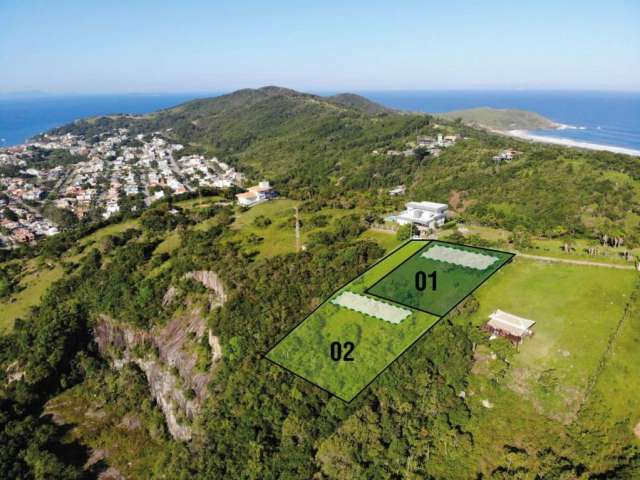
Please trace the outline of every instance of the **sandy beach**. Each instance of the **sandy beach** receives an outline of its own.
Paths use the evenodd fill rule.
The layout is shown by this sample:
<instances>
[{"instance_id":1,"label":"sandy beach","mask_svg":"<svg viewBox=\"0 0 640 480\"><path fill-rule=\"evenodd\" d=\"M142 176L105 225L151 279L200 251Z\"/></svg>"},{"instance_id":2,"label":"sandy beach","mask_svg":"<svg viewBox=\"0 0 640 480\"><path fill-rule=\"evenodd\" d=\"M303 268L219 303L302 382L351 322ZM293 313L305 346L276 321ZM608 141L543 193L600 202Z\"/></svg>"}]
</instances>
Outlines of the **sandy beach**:
<instances>
[{"instance_id":1,"label":"sandy beach","mask_svg":"<svg viewBox=\"0 0 640 480\"><path fill-rule=\"evenodd\" d=\"M604 151L609 151L614 153L618 153L635 156L640 156L640 150L637 150L628 148L577 141L569 139L555 138L532 134L525 130L508 130L510 131L502 132L504 134L522 139L577 148Z\"/></svg>"}]
</instances>

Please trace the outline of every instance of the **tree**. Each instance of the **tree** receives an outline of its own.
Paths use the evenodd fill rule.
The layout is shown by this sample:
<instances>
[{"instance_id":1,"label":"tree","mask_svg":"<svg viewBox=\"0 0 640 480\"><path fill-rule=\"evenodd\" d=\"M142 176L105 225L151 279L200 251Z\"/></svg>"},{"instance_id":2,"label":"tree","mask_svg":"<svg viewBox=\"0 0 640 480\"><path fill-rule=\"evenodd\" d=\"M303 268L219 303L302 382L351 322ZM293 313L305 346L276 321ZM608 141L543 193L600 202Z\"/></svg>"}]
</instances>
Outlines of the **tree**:
<instances>
[{"instance_id":1,"label":"tree","mask_svg":"<svg viewBox=\"0 0 640 480\"><path fill-rule=\"evenodd\" d=\"M396 233L396 239L402 241L410 239L413 235L413 224L406 224L400 226Z\"/></svg>"}]
</instances>

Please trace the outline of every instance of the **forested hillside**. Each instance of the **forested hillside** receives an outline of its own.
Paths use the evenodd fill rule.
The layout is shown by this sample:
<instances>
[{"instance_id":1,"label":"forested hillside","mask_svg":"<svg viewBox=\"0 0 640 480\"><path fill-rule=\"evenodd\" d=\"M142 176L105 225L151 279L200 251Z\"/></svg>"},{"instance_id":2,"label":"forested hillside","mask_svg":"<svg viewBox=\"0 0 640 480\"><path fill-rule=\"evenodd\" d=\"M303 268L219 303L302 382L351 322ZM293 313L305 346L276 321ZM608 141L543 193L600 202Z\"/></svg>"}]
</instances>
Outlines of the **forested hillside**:
<instances>
[{"instance_id":1,"label":"forested hillside","mask_svg":"<svg viewBox=\"0 0 640 480\"><path fill-rule=\"evenodd\" d=\"M258 90L244 90L211 99L196 100L172 109L141 117L105 117L75 123L56 131L95 134L121 125L140 132L163 131L165 135L198 151L214 154L256 178L268 177L279 190L293 198L332 199L349 196L354 192L379 193L379 189L406 183L410 197L445 202L452 199L454 208L464 217L490 225L512 229L519 227L531 232L548 236L624 237L628 245L637 245L640 220L640 163L636 158L624 155L534 144L494 135L456 123L445 123L427 115L390 113L376 108L367 108L372 102L362 101L335 104L335 97L324 98L275 87L266 87ZM388 150L400 152L415 143L417 135L435 135L440 134L459 134L465 138L435 157L417 149L415 155L387 154ZM514 148L523 153L510 162L496 163L492 158L504 148ZM366 103L364 111L358 107Z\"/></svg>"},{"instance_id":2,"label":"forested hillside","mask_svg":"<svg viewBox=\"0 0 640 480\"><path fill-rule=\"evenodd\" d=\"M640 447L632 429L638 419L639 304L637 273L631 268L593 268L516 259L485 289L471 295L402 356L349 405L265 360L263 355L299 321L337 288L361 273L406 236L375 231L384 214L399 209L407 199L449 202L458 221L496 234L491 238L463 234L448 223L442 233L450 239L504 249L526 248L532 237L544 242L602 244L604 235L623 239L625 248L640 244L640 164L634 157L523 143L424 115L393 113L349 97L346 102L270 87L192 102L151 115L88 119L57 130L91 135L122 126L144 134L157 131L192 150L215 155L256 179L270 179L284 198L245 210L230 204L233 192L203 192L191 199L163 199L121 223L98 229L70 230L1 265L6 290L18 288L5 280L28 264L53 265L65 273L49 287L39 306L23 316L0 342L0 478L94 478L105 472L127 478L366 479L532 478L571 479L631 479L640 477ZM561 337L533 337L549 343L523 361L517 347L503 339L491 339L481 326L497 300L523 304L530 298L538 314L557 320ZM417 136L460 135L455 144L432 155L416 146ZM298 207L304 250L295 251L294 207ZM585 300L599 301L606 286L611 290L601 317ZM507 147L522 152L509 162L496 162L493 157ZM168 416L189 435L177 438L166 424ZM389 197L388 188L405 183L405 198ZM571 330L574 317L592 324Z\"/></svg>"}]
</instances>

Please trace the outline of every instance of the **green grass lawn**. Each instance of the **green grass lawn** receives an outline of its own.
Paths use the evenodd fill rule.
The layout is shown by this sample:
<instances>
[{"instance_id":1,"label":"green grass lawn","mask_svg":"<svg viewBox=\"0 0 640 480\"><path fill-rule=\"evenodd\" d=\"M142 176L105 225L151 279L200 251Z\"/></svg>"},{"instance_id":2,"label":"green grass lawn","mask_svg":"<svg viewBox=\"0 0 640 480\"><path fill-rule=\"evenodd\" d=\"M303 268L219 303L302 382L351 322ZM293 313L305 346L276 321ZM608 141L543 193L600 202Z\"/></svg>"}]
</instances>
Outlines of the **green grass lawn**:
<instances>
[{"instance_id":1,"label":"green grass lawn","mask_svg":"<svg viewBox=\"0 0 640 480\"><path fill-rule=\"evenodd\" d=\"M34 259L27 268L32 271L21 280L20 286L24 288L0 304L1 313L0 318L0 334L8 333L12 328L16 318L25 318L31 308L39 304L42 296L51 284L63 276L63 268L57 263L52 270L43 265L38 265ZM62 260L75 262L80 261L85 255L89 248L107 236L120 233L130 228L135 228L139 225L137 219L131 219L120 223L109 225L96 231L80 240L80 244L86 247L82 253L69 252L63 255Z\"/></svg>"},{"instance_id":2,"label":"green grass lawn","mask_svg":"<svg viewBox=\"0 0 640 480\"><path fill-rule=\"evenodd\" d=\"M531 401L537 411L562 422L571 422L584 399L585 389L599 362L631 296L637 272L563 264L551 264L516 257L512 263L501 270L476 293L481 306L471 319L475 325L483 325L492 311L499 309L536 321L533 336L525 340L513 358L505 380L512 390Z\"/></svg>"},{"instance_id":3,"label":"green grass lawn","mask_svg":"<svg viewBox=\"0 0 640 480\"><path fill-rule=\"evenodd\" d=\"M392 250L402 243L402 241L398 240L395 232L387 232L372 230L367 230L361 234L360 238L363 239L374 241L382 247L388 252Z\"/></svg>"},{"instance_id":4,"label":"green grass lawn","mask_svg":"<svg viewBox=\"0 0 640 480\"><path fill-rule=\"evenodd\" d=\"M635 295L617 335L595 384L594 393L591 400L596 402L602 400L605 408L612 421L622 421L627 425L629 436L636 425L640 424L640 364L640 283L636 289ZM640 438L636 438L636 443L640 444Z\"/></svg>"},{"instance_id":5,"label":"green grass lawn","mask_svg":"<svg viewBox=\"0 0 640 480\"><path fill-rule=\"evenodd\" d=\"M566 240L562 239L538 238L533 238L531 248L520 249L522 253L550 257L592 261L596 262L632 265L632 263L625 260L621 255L626 250L635 255L640 257L640 247L636 248L620 247L617 248L598 246L599 254L594 256L588 255L585 251L588 247L593 246L595 242L585 239L577 239L573 241L572 250L567 253L563 249ZM500 242L506 245L510 236L510 232L506 230L489 227L474 225L461 225L460 227L465 233L465 235L477 235L486 240L494 242ZM447 234L445 233L442 238L446 238ZM630 220L637 222L637 218ZM629 218L634 217L631 213Z\"/></svg>"},{"instance_id":6,"label":"green grass lawn","mask_svg":"<svg viewBox=\"0 0 640 480\"><path fill-rule=\"evenodd\" d=\"M139 223L137 219L130 219L119 223L109 225L100 229L85 237L81 241L81 245L88 245L99 241L107 236L121 233L125 231L130 228L139 228Z\"/></svg>"},{"instance_id":7,"label":"green grass lawn","mask_svg":"<svg viewBox=\"0 0 640 480\"><path fill-rule=\"evenodd\" d=\"M493 241L498 241L507 242L510 236L510 232L506 230L502 229L495 228L476 225L468 225L460 225L460 229L467 235L477 235L486 240Z\"/></svg>"},{"instance_id":8,"label":"green grass lawn","mask_svg":"<svg viewBox=\"0 0 640 480\"><path fill-rule=\"evenodd\" d=\"M177 231L173 231L167 235L161 243L155 248L154 253L155 254L170 253L174 250L180 246L181 242L180 236Z\"/></svg>"},{"instance_id":9,"label":"green grass lawn","mask_svg":"<svg viewBox=\"0 0 640 480\"><path fill-rule=\"evenodd\" d=\"M432 241L427 244L407 261L403 263L373 286L368 289L366 293L439 316L444 316L462 300L503 265L512 258L512 254L479 248ZM472 254L480 258L490 258L495 262L483 269L470 268L455 264L423 257L436 249L451 253ZM423 289L417 289L417 274L422 274Z\"/></svg>"},{"instance_id":10,"label":"green grass lawn","mask_svg":"<svg viewBox=\"0 0 640 480\"><path fill-rule=\"evenodd\" d=\"M262 239L259 243L247 246L247 249L258 251L259 256L266 257L289 253L294 253L296 249L295 228L292 220L295 215L294 207L301 202L283 198L279 198L272 201L261 203L243 212L237 213L231 228L239 233L230 238L245 240L252 234ZM331 209L327 208L313 214L301 213L300 218L302 226L301 231L301 244L305 245L311 233L331 228L331 222L338 217L363 213L358 209ZM309 220L313 215L325 215L329 223L327 227L311 227ZM272 222L265 227L259 227L253 224L257 216L264 216ZM205 221L195 227L199 229L206 229L209 224Z\"/></svg>"},{"instance_id":11,"label":"green grass lawn","mask_svg":"<svg viewBox=\"0 0 640 480\"><path fill-rule=\"evenodd\" d=\"M407 348L437 321L438 317L413 310L411 315L397 325L345 308L334 305L329 301L344 291L363 294L365 289L372 285L400 263L424 246L424 242L409 242L392 253L327 300L268 353L268 358L327 390L346 401L350 401L370 382ZM332 342L352 342L355 346L352 353L353 361L333 361L330 354Z\"/></svg>"},{"instance_id":12,"label":"green grass lawn","mask_svg":"<svg viewBox=\"0 0 640 480\"><path fill-rule=\"evenodd\" d=\"M469 319L477 326L485 325L489 314L497 308L535 320L534 333L517 350L504 339L497 339L477 347L472 371L466 391L466 403L472 413L467 427L474 438L474 447L468 451L468 462L460 466L463 473L467 467L469 476L480 470L489 478L496 464L508 462L508 455L503 446L510 445L527 451L531 462L543 461L534 454L551 445L561 445L566 441L570 443L568 423L581 421L576 413L593 395L586 396L591 381L597 378L596 387L604 404L599 414L610 418L612 423L621 420L627 421L629 437L633 425L640 421L638 392L640 388L640 324L637 313L627 318L603 370L597 376L599 363L606 355L608 344L637 284L637 274L631 271L541 262L516 257L474 293L481 306ZM636 312L640 311L640 304L636 301ZM459 322L467 322L469 318L459 318Z\"/></svg>"},{"instance_id":13,"label":"green grass lawn","mask_svg":"<svg viewBox=\"0 0 640 480\"><path fill-rule=\"evenodd\" d=\"M212 196L208 197L197 197L192 199L173 202L173 205L188 210L203 207L210 206L216 202L225 201L224 197L216 196Z\"/></svg>"},{"instance_id":14,"label":"green grass lawn","mask_svg":"<svg viewBox=\"0 0 640 480\"><path fill-rule=\"evenodd\" d=\"M63 276L63 269L59 264L55 264L53 270L46 266L36 266L34 261L32 261L34 271L26 275L20 282L20 287L23 289L12 295L3 302L0 302L0 309L2 313L0 316L0 334L6 334L12 330L16 318L25 318L31 308L39 304L42 296L50 285Z\"/></svg>"},{"instance_id":15,"label":"green grass lawn","mask_svg":"<svg viewBox=\"0 0 640 480\"><path fill-rule=\"evenodd\" d=\"M252 233L263 239L261 243L251 247L259 252L259 254L266 257L295 252L295 229L291 226L285 226L281 224L294 216L295 201L287 199L277 199L254 206L245 212L238 213L231 228L242 233L242 239L246 239ZM271 220L271 224L265 227L256 227L253 222L257 216L265 216Z\"/></svg>"},{"instance_id":16,"label":"green grass lawn","mask_svg":"<svg viewBox=\"0 0 640 480\"><path fill-rule=\"evenodd\" d=\"M533 241L533 248L523 249L522 252L531 254L551 257L591 261L601 263L608 263L624 265L633 265L633 263L625 260L621 255L626 248L615 248L598 246L599 254L591 256L587 254L584 250L590 246L590 242L580 239L575 241L573 248L569 253L565 253L562 248L564 241L555 239L537 239ZM640 249L628 249L633 255L640 255Z\"/></svg>"}]
</instances>

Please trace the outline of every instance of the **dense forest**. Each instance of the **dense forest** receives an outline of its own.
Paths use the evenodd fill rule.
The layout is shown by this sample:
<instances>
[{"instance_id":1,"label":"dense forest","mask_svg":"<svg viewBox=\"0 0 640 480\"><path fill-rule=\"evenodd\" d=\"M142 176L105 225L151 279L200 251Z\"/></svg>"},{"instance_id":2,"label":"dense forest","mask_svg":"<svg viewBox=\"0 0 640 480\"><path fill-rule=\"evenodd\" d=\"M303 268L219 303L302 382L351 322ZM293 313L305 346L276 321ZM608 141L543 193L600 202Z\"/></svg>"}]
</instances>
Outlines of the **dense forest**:
<instances>
[{"instance_id":1,"label":"dense forest","mask_svg":"<svg viewBox=\"0 0 640 480\"><path fill-rule=\"evenodd\" d=\"M476 420L464 399L477 350L489 341L467 320L478 308L478 300L472 295L403 356L349 405L262 359L265 352L296 323L340 285L355 277L385 254L380 245L359 236L375 219L375 206L397 206L385 190L406 183L411 198L449 202L458 218L550 238L585 238L597 241L604 234L623 237L628 246L640 244L638 188L640 164L630 157L523 143L428 116L390 112L350 98L326 101L319 97L271 87L242 91L212 100L200 100L147 116L89 119L56 130L93 136L122 125L142 134L165 129L165 135L193 150L215 155L257 178L269 177L281 194L300 201L301 208L322 231L313 235L302 252L264 257L256 254L254 237L241 238L231 229L237 209L213 203L194 212L172 207L171 200L155 204L138 218L140 226L107 236L86 250L81 239L93 229L77 226L24 254L55 258L70 250L78 254L64 262L65 275L48 290L40 305L0 340L0 478L87 478L100 472L83 468L92 453L81 437L72 441L48 413L47 403L65 392L78 391L87 406L98 399L122 414L136 411L149 444L162 445L142 478L350 479L515 478L640 478L640 451L620 422L608 418L608 405L596 396L585 403L576 421L558 430L537 428L548 420L532 412L529 427L539 435L521 444L496 444L490 459L477 457ZM160 407L152 401L143 371L133 363L119 371L111 368L122 353L101 354L95 339L96 325L106 319L141 336L158 331L193 306L222 345L222 358L214 365L204 362L201 372L213 371L199 415L188 421L193 437L186 442L174 439L164 423ZM462 139L438 155L386 155L387 150L402 150L419 135L458 134ZM212 302L211 293L188 276L199 271L216 272L225 288L224 302ZM523 153L507 164L496 164L491 158L503 148L516 148ZM13 289L10 266L0 267L0 296ZM172 234L181 240L171 252L159 252L157 247ZM143 342L135 356L157 360L159 353ZM209 345L193 337L191 345L198 355L211 356ZM351 215L333 218L321 212L323 208L354 209ZM507 360L515 351L507 341L492 346ZM270 219L258 216L251 225L258 229L269 227ZM635 298L627 315L638 319L640 299ZM207 229L190 228L206 219Z\"/></svg>"}]
</instances>

